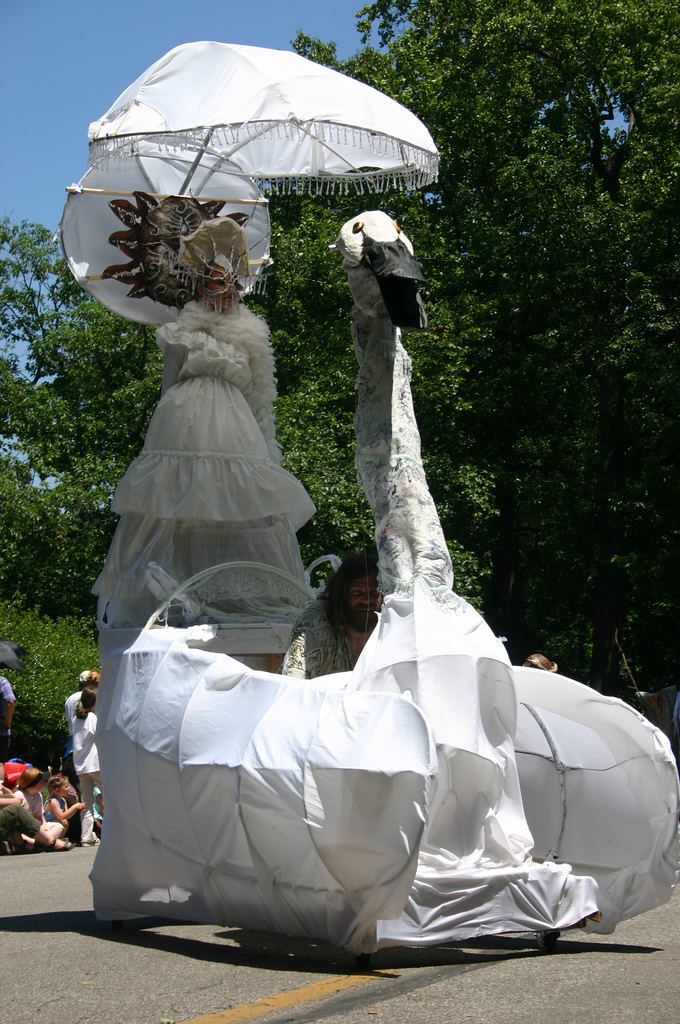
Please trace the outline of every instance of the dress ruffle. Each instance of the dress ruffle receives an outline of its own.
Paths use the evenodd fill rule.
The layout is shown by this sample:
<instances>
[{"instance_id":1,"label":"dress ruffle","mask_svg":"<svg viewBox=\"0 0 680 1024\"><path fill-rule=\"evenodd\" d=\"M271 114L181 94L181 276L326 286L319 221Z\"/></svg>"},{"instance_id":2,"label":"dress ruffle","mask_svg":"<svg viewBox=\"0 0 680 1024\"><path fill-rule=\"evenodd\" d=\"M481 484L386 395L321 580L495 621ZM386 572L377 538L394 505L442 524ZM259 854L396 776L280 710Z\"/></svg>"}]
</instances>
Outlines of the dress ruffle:
<instances>
[{"instance_id":1,"label":"dress ruffle","mask_svg":"<svg viewBox=\"0 0 680 1024\"><path fill-rule=\"evenodd\" d=\"M161 519L203 520L224 523L258 520L271 515L287 514L295 531L299 529L315 511L315 506L304 489L292 475L267 459L256 459L217 453L186 453L168 451L160 453L143 453L130 466L114 497L112 508L118 514L129 512L149 515Z\"/></svg>"},{"instance_id":2,"label":"dress ruffle","mask_svg":"<svg viewBox=\"0 0 680 1024\"><path fill-rule=\"evenodd\" d=\"M166 392L154 413L142 453L131 464L116 491L112 505L113 511L142 513L163 519L210 520L223 523L257 519L276 514L287 514L295 530L299 529L315 511L315 507L301 483L271 459L268 446L239 387L222 376L188 376ZM238 363L228 360L230 372Z\"/></svg>"},{"instance_id":3,"label":"dress ruffle","mask_svg":"<svg viewBox=\"0 0 680 1024\"><path fill-rule=\"evenodd\" d=\"M93 593L100 597L110 598L127 603L144 601L143 611L137 618L145 621L158 605L158 599L146 591L145 570L150 561L163 566L165 572L175 580L182 581L213 565L236 561L256 562L282 569L296 579L303 579L303 567L291 524L285 516L270 517L245 524L221 524L206 522L174 520L160 520L147 515L124 513L121 517L104 567L93 588Z\"/></svg>"}]
</instances>

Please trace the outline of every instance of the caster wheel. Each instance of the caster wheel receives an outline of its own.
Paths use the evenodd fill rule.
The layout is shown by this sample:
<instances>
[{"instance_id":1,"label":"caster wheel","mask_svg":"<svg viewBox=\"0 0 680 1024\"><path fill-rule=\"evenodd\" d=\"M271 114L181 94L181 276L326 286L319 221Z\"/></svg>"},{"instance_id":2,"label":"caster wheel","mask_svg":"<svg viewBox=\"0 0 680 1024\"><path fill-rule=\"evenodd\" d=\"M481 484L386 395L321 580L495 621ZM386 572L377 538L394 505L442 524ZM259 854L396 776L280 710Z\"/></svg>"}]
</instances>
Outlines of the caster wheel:
<instances>
[{"instance_id":1,"label":"caster wheel","mask_svg":"<svg viewBox=\"0 0 680 1024\"><path fill-rule=\"evenodd\" d=\"M537 932L536 936L539 952L542 954L553 954L556 950L557 941L560 935L559 931L554 930L552 931L547 931Z\"/></svg>"},{"instance_id":2,"label":"caster wheel","mask_svg":"<svg viewBox=\"0 0 680 1024\"><path fill-rule=\"evenodd\" d=\"M124 920L114 920L111 922L113 930L121 930L124 926Z\"/></svg>"},{"instance_id":3,"label":"caster wheel","mask_svg":"<svg viewBox=\"0 0 680 1024\"><path fill-rule=\"evenodd\" d=\"M360 969L366 969L370 966L371 958L371 954L365 953L360 954L354 957L356 967Z\"/></svg>"}]
</instances>

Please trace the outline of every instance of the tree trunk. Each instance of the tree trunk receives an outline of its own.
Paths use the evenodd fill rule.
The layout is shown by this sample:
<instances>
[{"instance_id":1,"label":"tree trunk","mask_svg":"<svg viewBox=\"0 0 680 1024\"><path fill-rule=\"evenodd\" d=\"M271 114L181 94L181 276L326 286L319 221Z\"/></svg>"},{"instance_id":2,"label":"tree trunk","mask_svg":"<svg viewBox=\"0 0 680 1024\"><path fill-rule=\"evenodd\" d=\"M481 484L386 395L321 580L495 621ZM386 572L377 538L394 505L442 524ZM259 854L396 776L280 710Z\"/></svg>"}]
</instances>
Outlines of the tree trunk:
<instances>
[{"instance_id":1,"label":"tree trunk","mask_svg":"<svg viewBox=\"0 0 680 1024\"><path fill-rule=\"evenodd\" d=\"M623 438L623 418L626 383L616 371L610 370L603 376L600 386L599 421L599 448L602 459L602 477L599 499L593 642L590 677L591 686L604 694L617 696L621 687L618 649L616 645L616 631L621 636L625 622L624 573L615 558L623 553L624 532L617 506L622 495L625 477Z\"/></svg>"},{"instance_id":2,"label":"tree trunk","mask_svg":"<svg viewBox=\"0 0 680 1024\"><path fill-rule=\"evenodd\" d=\"M520 665L532 651L528 650L529 636L526 622L517 523L513 496L505 484L499 483L497 487L499 514L497 521L498 533L492 556L491 608L487 616L489 623L496 634L507 637L506 648L513 664Z\"/></svg>"}]
</instances>

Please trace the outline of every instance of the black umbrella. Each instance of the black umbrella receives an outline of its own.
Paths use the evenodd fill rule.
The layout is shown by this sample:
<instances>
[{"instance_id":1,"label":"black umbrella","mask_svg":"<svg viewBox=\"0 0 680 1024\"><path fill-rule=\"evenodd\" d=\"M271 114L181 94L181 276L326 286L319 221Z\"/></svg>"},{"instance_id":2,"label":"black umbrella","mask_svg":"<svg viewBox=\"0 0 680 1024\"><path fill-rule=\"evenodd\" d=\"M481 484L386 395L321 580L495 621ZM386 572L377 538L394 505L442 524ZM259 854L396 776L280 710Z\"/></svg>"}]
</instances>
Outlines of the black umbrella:
<instances>
[{"instance_id":1,"label":"black umbrella","mask_svg":"<svg viewBox=\"0 0 680 1024\"><path fill-rule=\"evenodd\" d=\"M24 667L20 659L27 655L27 651L17 643L4 639L0 639L0 668L13 669L23 671Z\"/></svg>"}]
</instances>

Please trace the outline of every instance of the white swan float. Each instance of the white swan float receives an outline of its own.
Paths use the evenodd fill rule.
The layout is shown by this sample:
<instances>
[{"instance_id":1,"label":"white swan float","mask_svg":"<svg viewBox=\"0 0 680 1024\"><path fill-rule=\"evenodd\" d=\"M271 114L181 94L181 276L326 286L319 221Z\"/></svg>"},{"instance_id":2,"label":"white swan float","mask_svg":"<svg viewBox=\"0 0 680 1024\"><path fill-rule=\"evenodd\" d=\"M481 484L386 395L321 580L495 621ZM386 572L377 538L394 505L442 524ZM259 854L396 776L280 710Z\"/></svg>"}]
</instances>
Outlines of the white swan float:
<instances>
[{"instance_id":1,"label":"white swan float","mask_svg":"<svg viewBox=\"0 0 680 1024\"><path fill-rule=\"evenodd\" d=\"M410 397L410 360L387 313L371 262L362 251L366 240L397 254L411 244L386 215L367 212L347 223L338 240L355 298L354 339L358 360L357 463L374 516L384 603L379 623L352 672L305 680L274 674L274 660L285 648L295 612L310 596L303 583L262 565L227 565L181 586L163 608L178 611L179 628L151 621L146 628L102 630L100 641L103 671L97 703L99 752L106 799L105 827L91 876L97 916L114 921L152 915L323 938L358 956L389 945L425 945L505 932L550 932L582 923L601 932L670 898L680 870L678 777L667 739L634 709L563 677L510 666L503 646L473 607L454 594L450 559L420 460L420 440ZM234 594L260 584L263 590L287 595L267 616L233 614ZM228 592L233 612L219 611Z\"/></svg>"}]
</instances>

